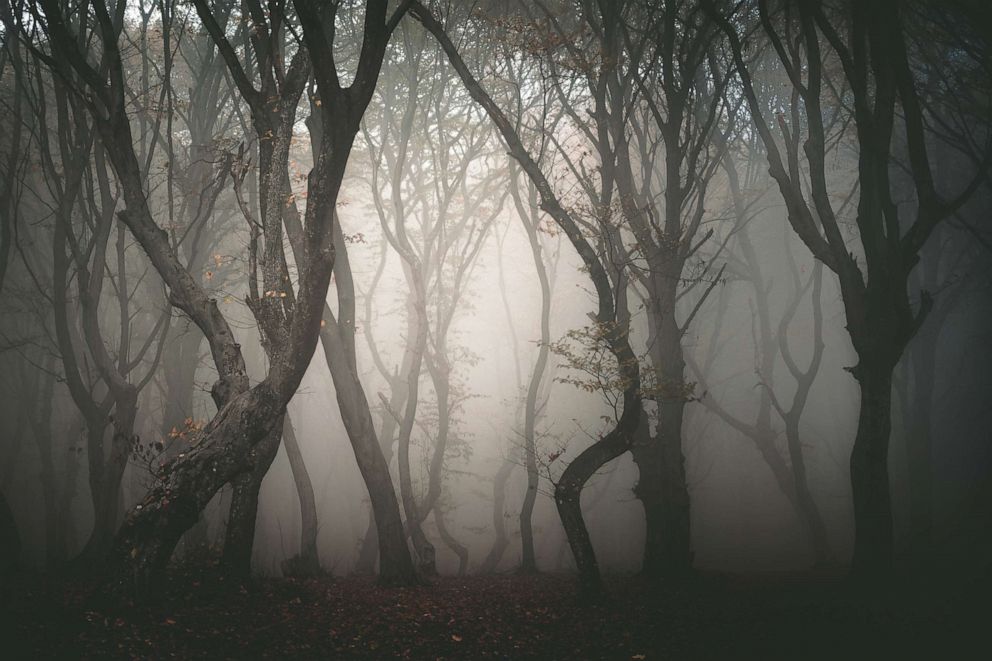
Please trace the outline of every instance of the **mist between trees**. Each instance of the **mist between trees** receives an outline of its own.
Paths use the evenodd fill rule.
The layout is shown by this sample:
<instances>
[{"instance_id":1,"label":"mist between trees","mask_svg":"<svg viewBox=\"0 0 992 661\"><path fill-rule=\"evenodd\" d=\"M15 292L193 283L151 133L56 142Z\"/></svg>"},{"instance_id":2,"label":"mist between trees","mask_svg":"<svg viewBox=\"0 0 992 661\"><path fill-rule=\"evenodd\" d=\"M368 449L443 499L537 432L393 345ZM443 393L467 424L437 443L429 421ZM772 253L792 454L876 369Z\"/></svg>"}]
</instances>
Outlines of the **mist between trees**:
<instances>
[{"instance_id":1,"label":"mist between trees","mask_svg":"<svg viewBox=\"0 0 992 661\"><path fill-rule=\"evenodd\" d=\"M94 569L127 593L153 594L169 563L217 562L232 575L376 574L383 584L415 584L437 573L567 571L594 593L604 572L641 572L651 581L683 577L698 569L745 571L842 566L864 584L882 583L894 568L985 572L990 556L990 423L990 93L989 10L980 2L802 0L369 2L229 2L0 0L0 162L0 412L0 533L3 568Z\"/></svg>"}]
</instances>

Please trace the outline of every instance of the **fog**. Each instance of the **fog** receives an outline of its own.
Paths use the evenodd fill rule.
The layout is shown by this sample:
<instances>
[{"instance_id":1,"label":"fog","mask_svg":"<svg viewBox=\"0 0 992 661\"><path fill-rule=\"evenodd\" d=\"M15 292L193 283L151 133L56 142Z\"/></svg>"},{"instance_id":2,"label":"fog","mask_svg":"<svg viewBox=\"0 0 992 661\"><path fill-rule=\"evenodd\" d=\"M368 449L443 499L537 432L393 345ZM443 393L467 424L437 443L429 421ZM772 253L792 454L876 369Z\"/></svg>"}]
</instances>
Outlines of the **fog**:
<instances>
[{"instance_id":1,"label":"fog","mask_svg":"<svg viewBox=\"0 0 992 661\"><path fill-rule=\"evenodd\" d=\"M798 75L810 85L806 50L775 50L752 11L709 2L724 24L697 8L669 24L660 3L620 3L601 17L590 3L454 3L437 16L485 99L474 98L416 9L378 46L357 3L343 3L320 39L318 14L279 5L287 24L245 17L230 3L130 3L112 16L113 42L93 15L56 26L57 3L4 4L2 36L3 274L0 283L0 489L6 502L4 562L33 573L106 561L147 571L207 562L257 576L369 574L404 557L422 574L509 573L522 569L579 575L790 572L823 569L941 566L967 576L987 573L992 550L992 335L987 34L968 32L951 9L921 9L903 16L916 88L889 83L877 66L870 91L854 86L822 26L819 109L789 79L790 55L804 62ZM865 162L871 128L855 110L862 91L880 116L887 111L876 86L900 97L888 106L890 136L870 144L883 161ZM403 550L384 549L372 507L393 515ZM787 3L773 3L772 24L792 41L800 25ZM594 554L590 566L581 527L569 518L574 496ZM59 29L89 36L63 48ZM234 336L232 347L212 311L210 300ZM381 72L360 44L381 50ZM658 34L670 34L677 54L668 54ZM120 43L118 72L107 44Z\"/></svg>"}]
</instances>

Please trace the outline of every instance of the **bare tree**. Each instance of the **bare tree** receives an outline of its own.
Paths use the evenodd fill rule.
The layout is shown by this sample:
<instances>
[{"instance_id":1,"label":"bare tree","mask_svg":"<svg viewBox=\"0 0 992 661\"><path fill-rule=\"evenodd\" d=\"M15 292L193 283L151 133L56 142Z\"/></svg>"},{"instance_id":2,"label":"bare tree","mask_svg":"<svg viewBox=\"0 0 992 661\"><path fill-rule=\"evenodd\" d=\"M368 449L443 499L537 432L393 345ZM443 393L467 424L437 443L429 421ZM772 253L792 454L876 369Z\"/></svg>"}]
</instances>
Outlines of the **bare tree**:
<instances>
[{"instance_id":1,"label":"bare tree","mask_svg":"<svg viewBox=\"0 0 992 661\"><path fill-rule=\"evenodd\" d=\"M117 540L114 562L118 577L142 592L159 575L182 533L194 523L199 512L222 485L251 470L256 462L254 449L270 437L305 372L318 340L325 297L334 264L333 210L361 116L371 97L389 37L403 12L387 17L385 0L369 2L364 15L363 44L351 86L342 87L335 66L331 36L324 31L326 17L333 21L336 5L326 14L306 0L295 3L306 49L315 63L314 74L322 103L319 120L323 129L309 181L306 213L297 260L300 278L295 292L283 278L287 270L282 248L284 196L278 179L272 180L255 240L264 239L263 292L257 291L257 261L250 272L250 288L257 297L251 306L265 335L279 336L266 378L250 387L242 354L226 319L179 259L152 214L140 177L128 115L119 42L125 4L120 2L113 14L101 0L93 3L95 55L82 49L76 28L55 0L40 0L35 15L48 38L37 43L38 52L60 76L79 75L81 92L123 193L126 209L119 214L169 288L171 301L193 319L207 338L219 377L212 390L220 411L201 431L197 447L166 466L161 479L127 517ZM281 114L296 111L256 90L240 68L234 50L218 45L245 102L258 108L260 116L269 111ZM287 87L307 76L302 57L298 65L283 71L281 53L273 53L264 77L285 76ZM273 133L272 153L288 150L289 135ZM383 574L391 568L394 580L403 576L404 568L383 566ZM268 173L281 178L284 168ZM283 20L282 13L270 17L274 22Z\"/></svg>"},{"instance_id":2,"label":"bare tree","mask_svg":"<svg viewBox=\"0 0 992 661\"><path fill-rule=\"evenodd\" d=\"M570 461L555 486L555 500L578 567L583 588L593 593L601 589L599 570L595 555L583 517L579 500L582 488L588 480L601 466L629 450L641 416L640 374L638 362L629 342L623 298L618 302L608 269L573 216L562 204L545 174L523 144L513 124L468 68L444 27L428 8L418 3L412 3L410 12L437 40L472 97L486 112L499 131L514 158L538 190L542 209L554 219L580 256L595 287L597 310L593 318L595 339L604 345L615 359L623 386L622 413L618 413L617 425ZM616 65L613 60L605 57L600 66L608 68Z\"/></svg>"},{"instance_id":3,"label":"bare tree","mask_svg":"<svg viewBox=\"0 0 992 661\"><path fill-rule=\"evenodd\" d=\"M974 151L963 154L982 171L956 191L939 191L934 183L927 129L928 115L918 76L912 64L906 13L899 2L823 2L812 0L783 4L761 0L728 17L710 1L703 3L726 34L752 117L767 153L770 171L785 202L791 226L817 259L838 276L849 332L859 363L849 369L861 387L860 416L850 463L856 530L852 572L864 579L884 578L891 568L893 549L891 496L887 463L891 421L892 374L908 343L930 311L933 299L924 291L917 300L909 294L907 281L922 249L939 223L959 209L981 184L990 150L973 141ZM841 228L840 206L827 178L828 129L831 111L849 113L858 145L857 252L852 252ZM790 103L775 121L782 136L776 137L753 84L753 68L746 60L739 30L756 17L789 77L792 91ZM891 169L893 162L902 163L910 173L915 204L900 207L895 203ZM905 144L906 158L898 152L898 143ZM834 89L844 96L832 101Z\"/></svg>"}]
</instances>

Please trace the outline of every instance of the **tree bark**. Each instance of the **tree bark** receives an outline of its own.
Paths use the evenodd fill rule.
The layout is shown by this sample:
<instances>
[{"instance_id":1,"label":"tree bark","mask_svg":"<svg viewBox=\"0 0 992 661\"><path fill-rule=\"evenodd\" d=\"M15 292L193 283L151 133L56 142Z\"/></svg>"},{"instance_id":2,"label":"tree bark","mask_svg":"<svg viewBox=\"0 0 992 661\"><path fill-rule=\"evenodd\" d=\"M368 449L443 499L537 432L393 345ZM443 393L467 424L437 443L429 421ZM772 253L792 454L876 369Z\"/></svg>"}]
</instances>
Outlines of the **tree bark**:
<instances>
[{"instance_id":1,"label":"tree bark","mask_svg":"<svg viewBox=\"0 0 992 661\"><path fill-rule=\"evenodd\" d=\"M649 355L652 361L657 380L655 397L658 418L656 434L652 439L645 429L633 447L632 455L640 473L634 492L645 510L646 536L642 572L651 579L684 577L691 572L693 559L691 536L690 503L682 444L684 411L687 400L685 381L685 362L682 344L683 333L676 319L677 288L681 279L682 264L676 255L658 255L652 270L653 276L649 284L649 312L652 323Z\"/></svg>"},{"instance_id":2,"label":"tree bark","mask_svg":"<svg viewBox=\"0 0 992 661\"><path fill-rule=\"evenodd\" d=\"M861 387L861 398L858 428L850 460L850 470L855 518L855 543L852 564L852 572L855 578L866 583L873 583L886 579L891 572L893 547L893 523L888 468L888 450L891 427L891 407L892 367L862 362L856 370L856 377Z\"/></svg>"},{"instance_id":3,"label":"tree bark","mask_svg":"<svg viewBox=\"0 0 992 661\"><path fill-rule=\"evenodd\" d=\"M238 476L232 483L233 490L226 531L221 566L229 575L242 580L250 576L252 555L257 517L259 491L263 480L277 454L284 428L282 416L263 440L248 451L248 460L251 464L251 469Z\"/></svg>"}]
</instances>

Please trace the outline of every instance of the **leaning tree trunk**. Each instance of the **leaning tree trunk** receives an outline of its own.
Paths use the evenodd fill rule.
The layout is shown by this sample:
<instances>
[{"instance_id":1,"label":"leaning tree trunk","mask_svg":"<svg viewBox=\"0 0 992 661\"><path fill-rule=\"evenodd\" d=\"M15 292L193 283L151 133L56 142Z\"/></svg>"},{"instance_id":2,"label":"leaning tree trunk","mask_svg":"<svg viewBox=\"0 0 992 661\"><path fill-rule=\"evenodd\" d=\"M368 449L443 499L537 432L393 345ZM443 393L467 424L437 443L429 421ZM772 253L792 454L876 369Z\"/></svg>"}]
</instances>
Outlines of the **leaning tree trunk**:
<instances>
[{"instance_id":1,"label":"leaning tree trunk","mask_svg":"<svg viewBox=\"0 0 992 661\"><path fill-rule=\"evenodd\" d=\"M607 463L630 449L630 440L639 422L640 414L640 403L632 395L625 395L625 407L617 426L602 439L587 448L568 464L555 487L555 501L561 521L579 573L580 588L585 594L594 595L602 593L602 583L597 560L583 516L580 502L582 489L595 472Z\"/></svg>"},{"instance_id":2,"label":"leaning tree trunk","mask_svg":"<svg viewBox=\"0 0 992 661\"><path fill-rule=\"evenodd\" d=\"M537 462L536 433L536 425L539 390L548 364L550 340L550 287L546 273L543 268L539 267L542 295L541 338L537 357L527 392L524 411L524 454L527 479L527 488L519 516L522 548L521 572L533 573L538 571L536 560L532 519L538 493L539 477ZM540 260L540 249L535 247L535 260ZM537 239L535 231L531 240L533 248Z\"/></svg>"},{"instance_id":3,"label":"leaning tree trunk","mask_svg":"<svg viewBox=\"0 0 992 661\"><path fill-rule=\"evenodd\" d=\"M298 555L285 561L282 566L284 575L304 577L318 575L321 571L317 548L317 530L318 526L314 491L289 414L286 414L283 427L283 442L290 464L300 503L301 515L301 533L300 550Z\"/></svg>"},{"instance_id":4,"label":"leaning tree trunk","mask_svg":"<svg viewBox=\"0 0 992 661\"><path fill-rule=\"evenodd\" d=\"M395 384L392 388L388 409L382 412L380 429L378 437L385 464L388 467L392 459L393 449L393 438L397 425L393 412L403 405L405 401L405 385L400 392ZM378 537L374 509L370 509L366 531L362 539L358 559L355 566L354 572L359 575L370 575L374 573L376 560L379 554Z\"/></svg>"},{"instance_id":5,"label":"leaning tree trunk","mask_svg":"<svg viewBox=\"0 0 992 661\"><path fill-rule=\"evenodd\" d=\"M319 334L319 339L332 380L339 411L360 472L369 493L379 558L379 583L386 585L407 585L416 583L418 579L407 544L398 502L388 464L379 441L366 395L357 370L355 346L355 315L352 277L347 249L340 223L333 221L335 258L334 271L338 290L340 319L336 319L326 300L323 307L323 321ZM303 255L304 229L294 205L290 205L284 217L287 233L295 255ZM316 125L311 127L312 143L317 146L323 142L322 133Z\"/></svg>"},{"instance_id":6,"label":"leaning tree trunk","mask_svg":"<svg viewBox=\"0 0 992 661\"><path fill-rule=\"evenodd\" d=\"M233 492L230 506L221 565L228 574L240 579L245 579L250 576L251 562L257 517L258 499L261 484L277 453L283 433L283 420L281 416L264 439L249 451L249 459L252 463L252 469L241 474L232 482Z\"/></svg>"},{"instance_id":7,"label":"leaning tree trunk","mask_svg":"<svg viewBox=\"0 0 992 661\"><path fill-rule=\"evenodd\" d=\"M116 539L113 564L126 570L117 577L124 582L123 588L140 598L157 589L165 568L180 538L197 520L198 516L220 488L254 467L253 447L267 440L284 412L281 399L266 381L231 398L202 432L201 441L182 456L178 456L162 467L158 481L151 487L145 498L130 511Z\"/></svg>"},{"instance_id":8,"label":"leaning tree trunk","mask_svg":"<svg viewBox=\"0 0 992 661\"><path fill-rule=\"evenodd\" d=\"M410 584L417 580L406 539L392 478L377 436L366 396L356 373L349 365L342 339L333 326L333 321L321 330L320 338L334 385L339 409L361 473L369 493L376 530L376 536L379 555L379 582L383 584Z\"/></svg>"}]
</instances>

